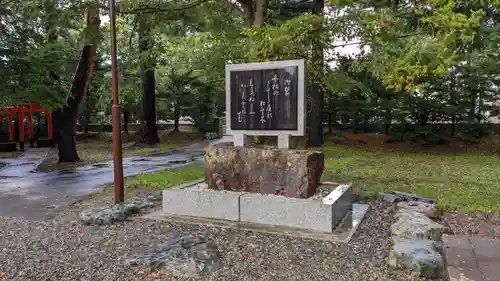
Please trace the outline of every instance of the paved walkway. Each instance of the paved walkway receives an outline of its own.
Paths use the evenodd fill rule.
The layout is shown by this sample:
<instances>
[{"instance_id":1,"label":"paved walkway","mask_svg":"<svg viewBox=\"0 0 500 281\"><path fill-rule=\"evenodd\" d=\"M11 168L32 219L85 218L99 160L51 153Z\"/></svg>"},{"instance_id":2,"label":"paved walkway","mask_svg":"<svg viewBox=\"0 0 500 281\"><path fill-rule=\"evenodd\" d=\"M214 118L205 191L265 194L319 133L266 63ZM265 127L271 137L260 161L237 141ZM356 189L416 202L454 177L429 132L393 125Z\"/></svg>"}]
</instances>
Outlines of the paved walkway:
<instances>
[{"instance_id":1,"label":"paved walkway","mask_svg":"<svg viewBox=\"0 0 500 281\"><path fill-rule=\"evenodd\" d=\"M9 217L14 217L32 220L39 220L54 212L54 209L65 206L96 191L104 185L113 183L113 161L48 173L38 173L33 170L48 152L43 149L29 149L22 157L15 159L1 159L8 165L0 170L0 216ZM184 166L197 161L202 162L205 149L214 143L230 141L229 137L212 141L205 141L177 150L153 154L155 155L125 158L123 162L124 176L128 177L140 174Z\"/></svg>"},{"instance_id":2,"label":"paved walkway","mask_svg":"<svg viewBox=\"0 0 500 281\"><path fill-rule=\"evenodd\" d=\"M30 148L25 151L20 157L14 158L5 158L0 160L0 162L4 162L7 166L0 169L0 179L4 178L2 179L13 177L29 177L32 172L43 160L47 155L50 149L51 148Z\"/></svg>"},{"instance_id":3,"label":"paved walkway","mask_svg":"<svg viewBox=\"0 0 500 281\"><path fill-rule=\"evenodd\" d=\"M465 236L443 235L443 246L448 268L448 273L451 281L500 281L500 240L488 238Z\"/></svg>"}]
</instances>

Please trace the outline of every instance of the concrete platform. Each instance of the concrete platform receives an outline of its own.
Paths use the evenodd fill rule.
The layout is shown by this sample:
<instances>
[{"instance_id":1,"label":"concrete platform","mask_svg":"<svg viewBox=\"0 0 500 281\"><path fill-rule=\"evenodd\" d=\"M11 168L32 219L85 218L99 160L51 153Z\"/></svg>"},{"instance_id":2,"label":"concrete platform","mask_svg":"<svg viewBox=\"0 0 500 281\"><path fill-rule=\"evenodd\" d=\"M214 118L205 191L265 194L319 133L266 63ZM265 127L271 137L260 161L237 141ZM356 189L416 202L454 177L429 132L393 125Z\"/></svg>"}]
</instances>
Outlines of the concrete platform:
<instances>
[{"instance_id":1,"label":"concrete platform","mask_svg":"<svg viewBox=\"0 0 500 281\"><path fill-rule=\"evenodd\" d=\"M167 215L160 210L146 215L141 218L145 219L149 219L153 220L164 221L202 225L213 227L227 228L259 232L305 238L341 243L348 243L356 231L365 215L369 209L369 205L363 204L353 204L352 208L341 223L331 232L318 231L265 224L261 224L223 220L212 219L200 217L185 216L171 215Z\"/></svg>"},{"instance_id":2,"label":"concrete platform","mask_svg":"<svg viewBox=\"0 0 500 281\"><path fill-rule=\"evenodd\" d=\"M330 183L323 184L318 194L308 199L290 198L282 196L210 190L203 182L196 181L191 184L169 189L163 191L163 210L153 214L148 218L163 219L199 224L204 224L275 233L285 233L303 237L312 237L343 242L348 242L368 208L367 205L353 204L353 195L351 191L351 185L342 185Z\"/></svg>"}]
</instances>

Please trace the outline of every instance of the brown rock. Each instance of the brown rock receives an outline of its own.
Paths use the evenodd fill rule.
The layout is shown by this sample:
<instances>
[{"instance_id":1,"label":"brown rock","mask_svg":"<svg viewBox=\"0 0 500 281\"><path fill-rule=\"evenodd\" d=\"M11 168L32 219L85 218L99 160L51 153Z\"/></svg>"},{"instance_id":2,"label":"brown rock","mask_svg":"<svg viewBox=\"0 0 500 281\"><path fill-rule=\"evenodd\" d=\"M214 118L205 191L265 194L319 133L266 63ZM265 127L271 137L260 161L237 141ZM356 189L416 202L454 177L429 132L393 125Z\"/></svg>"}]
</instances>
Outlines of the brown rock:
<instances>
[{"instance_id":1,"label":"brown rock","mask_svg":"<svg viewBox=\"0 0 500 281\"><path fill-rule=\"evenodd\" d=\"M255 193L283 195L287 197L308 198L315 194L324 168L324 153L302 150L291 150L272 148L236 147L229 145L222 146L212 146L205 153L205 180L209 189L239 191Z\"/></svg>"}]
</instances>

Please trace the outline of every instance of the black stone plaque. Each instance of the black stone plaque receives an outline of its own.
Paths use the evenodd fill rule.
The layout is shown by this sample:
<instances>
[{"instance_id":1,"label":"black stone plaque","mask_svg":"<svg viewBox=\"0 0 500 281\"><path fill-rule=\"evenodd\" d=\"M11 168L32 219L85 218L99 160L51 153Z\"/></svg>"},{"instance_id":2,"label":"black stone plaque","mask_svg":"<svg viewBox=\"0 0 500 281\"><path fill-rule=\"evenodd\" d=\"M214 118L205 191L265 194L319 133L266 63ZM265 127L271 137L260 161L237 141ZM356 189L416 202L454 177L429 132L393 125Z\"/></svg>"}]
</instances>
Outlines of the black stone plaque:
<instances>
[{"instance_id":1,"label":"black stone plaque","mask_svg":"<svg viewBox=\"0 0 500 281\"><path fill-rule=\"evenodd\" d=\"M282 68L255 70L235 70L230 72L230 109L231 130L268 130L285 131L298 129L298 91L299 87L298 82L299 70L299 66L291 66Z\"/></svg>"}]
</instances>

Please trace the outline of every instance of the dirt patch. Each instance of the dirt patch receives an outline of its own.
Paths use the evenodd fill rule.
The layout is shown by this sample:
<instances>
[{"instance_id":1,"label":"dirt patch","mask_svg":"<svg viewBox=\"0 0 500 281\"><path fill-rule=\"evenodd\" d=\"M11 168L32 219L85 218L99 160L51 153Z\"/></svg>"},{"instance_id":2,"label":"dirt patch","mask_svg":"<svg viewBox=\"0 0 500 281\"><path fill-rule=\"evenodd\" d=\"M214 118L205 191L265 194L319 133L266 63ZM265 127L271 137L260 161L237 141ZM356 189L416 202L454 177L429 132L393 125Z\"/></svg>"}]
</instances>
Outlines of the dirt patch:
<instances>
[{"instance_id":1,"label":"dirt patch","mask_svg":"<svg viewBox=\"0 0 500 281\"><path fill-rule=\"evenodd\" d=\"M470 212L466 213L462 212L446 212L441 218L441 223L447 227L454 235L467 235L480 236L500 239L500 211L495 212Z\"/></svg>"},{"instance_id":2,"label":"dirt patch","mask_svg":"<svg viewBox=\"0 0 500 281\"><path fill-rule=\"evenodd\" d=\"M441 153L470 153L491 154L500 155L500 136L495 135L483 138L477 143L472 143L458 138L452 139L449 143L440 145L424 145L409 141L390 143L387 142L388 138L386 135L378 133L362 133L340 132L335 135L329 135L325 136L325 145L334 144L383 152L389 151L410 152Z\"/></svg>"}]
</instances>

